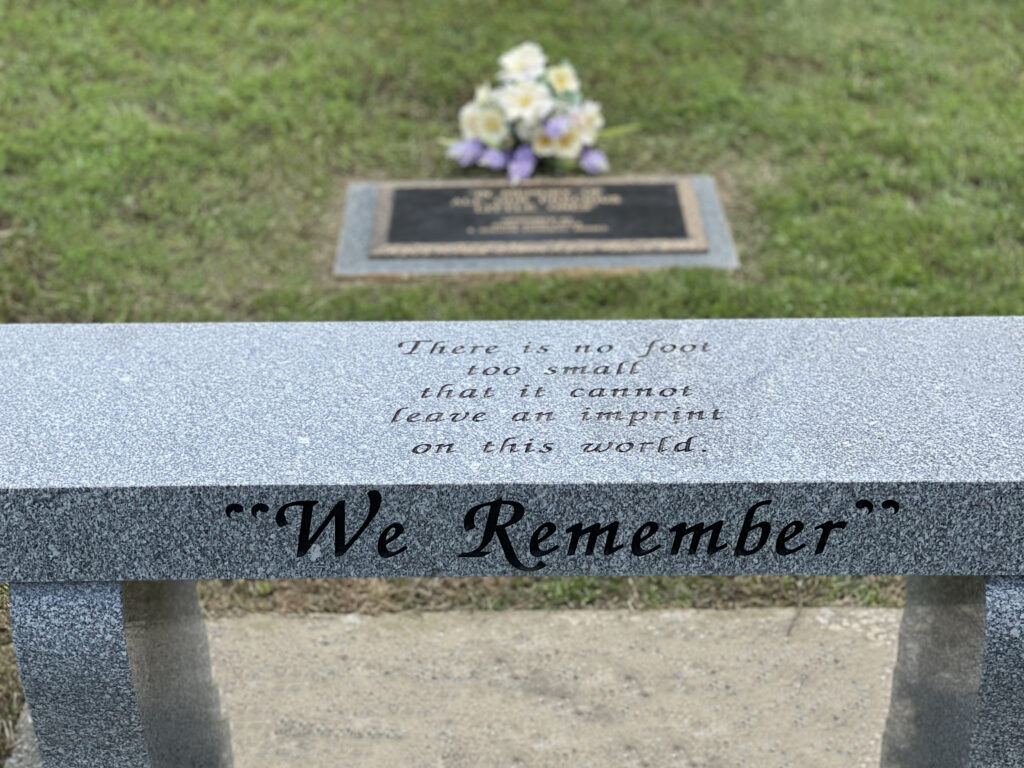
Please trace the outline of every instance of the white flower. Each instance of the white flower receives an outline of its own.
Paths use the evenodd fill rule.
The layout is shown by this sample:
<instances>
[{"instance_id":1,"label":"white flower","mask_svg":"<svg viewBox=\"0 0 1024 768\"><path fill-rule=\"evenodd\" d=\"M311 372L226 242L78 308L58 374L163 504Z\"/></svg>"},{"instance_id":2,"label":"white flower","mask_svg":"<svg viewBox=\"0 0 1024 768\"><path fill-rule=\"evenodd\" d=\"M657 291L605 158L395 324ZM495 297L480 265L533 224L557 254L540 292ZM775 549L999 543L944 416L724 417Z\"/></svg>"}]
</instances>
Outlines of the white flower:
<instances>
[{"instance_id":1,"label":"white flower","mask_svg":"<svg viewBox=\"0 0 1024 768\"><path fill-rule=\"evenodd\" d=\"M514 129L517 137L520 141L528 143L532 142L538 135L543 133L543 123L539 120L529 120L521 119L515 123Z\"/></svg>"},{"instance_id":2,"label":"white flower","mask_svg":"<svg viewBox=\"0 0 1024 768\"><path fill-rule=\"evenodd\" d=\"M510 137L510 131L504 114L499 106L491 104L479 107L477 119L477 137L490 147L498 148L505 144Z\"/></svg>"},{"instance_id":3,"label":"white flower","mask_svg":"<svg viewBox=\"0 0 1024 768\"><path fill-rule=\"evenodd\" d=\"M479 139L490 146L497 147L505 142L510 136L510 129L498 99L499 92L492 89L489 83L484 83L476 87L473 100L465 104L459 111L459 126L463 139Z\"/></svg>"},{"instance_id":4,"label":"white flower","mask_svg":"<svg viewBox=\"0 0 1024 768\"><path fill-rule=\"evenodd\" d=\"M553 153L556 157L573 160L579 156L583 146L582 134L574 128L567 131L558 138L552 140L554 145L554 149Z\"/></svg>"},{"instance_id":5,"label":"white flower","mask_svg":"<svg viewBox=\"0 0 1024 768\"><path fill-rule=\"evenodd\" d=\"M549 89L545 84L531 81L510 83L498 91L498 98L510 121L523 120L530 122L539 122L550 112L555 104Z\"/></svg>"},{"instance_id":6,"label":"white flower","mask_svg":"<svg viewBox=\"0 0 1024 768\"><path fill-rule=\"evenodd\" d=\"M580 83L576 72L573 66L568 62L564 62L561 64L548 68L547 73L547 79L556 94L570 93L575 92L580 90Z\"/></svg>"},{"instance_id":7,"label":"white flower","mask_svg":"<svg viewBox=\"0 0 1024 768\"><path fill-rule=\"evenodd\" d=\"M458 116L459 127L463 140L479 138L480 126L480 117L481 109L480 105L475 102L467 102L460 110Z\"/></svg>"},{"instance_id":8,"label":"white flower","mask_svg":"<svg viewBox=\"0 0 1024 768\"><path fill-rule=\"evenodd\" d=\"M485 82L476 87L474 95L474 102L478 104L484 104L493 100L493 90L490 83Z\"/></svg>"},{"instance_id":9,"label":"white flower","mask_svg":"<svg viewBox=\"0 0 1024 768\"><path fill-rule=\"evenodd\" d=\"M583 143L589 146L596 144L598 134L605 124L600 104L593 101L585 101L572 112L573 123L579 133Z\"/></svg>"},{"instance_id":10,"label":"white flower","mask_svg":"<svg viewBox=\"0 0 1024 768\"><path fill-rule=\"evenodd\" d=\"M543 131L532 140L532 148L536 156L541 157L550 157L555 155L557 148L557 140L549 137Z\"/></svg>"},{"instance_id":11,"label":"white flower","mask_svg":"<svg viewBox=\"0 0 1024 768\"><path fill-rule=\"evenodd\" d=\"M516 82L534 80L542 76L546 65L546 58L541 47L537 44L532 42L524 42L501 55L498 60L501 68L498 77L504 82Z\"/></svg>"}]
</instances>

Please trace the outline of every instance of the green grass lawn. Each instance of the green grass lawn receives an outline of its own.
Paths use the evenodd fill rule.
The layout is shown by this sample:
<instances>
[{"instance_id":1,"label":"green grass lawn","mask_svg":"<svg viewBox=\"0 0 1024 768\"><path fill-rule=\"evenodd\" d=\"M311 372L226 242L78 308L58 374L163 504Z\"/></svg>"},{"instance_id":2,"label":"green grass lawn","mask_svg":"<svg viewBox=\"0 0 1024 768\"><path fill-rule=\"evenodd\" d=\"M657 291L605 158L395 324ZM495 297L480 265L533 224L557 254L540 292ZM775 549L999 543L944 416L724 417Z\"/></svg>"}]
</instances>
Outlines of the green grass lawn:
<instances>
[{"instance_id":1,"label":"green grass lawn","mask_svg":"<svg viewBox=\"0 0 1024 768\"><path fill-rule=\"evenodd\" d=\"M1016 2L892 0L861 2L540 2L519 8L494 0L423 2L17 2L0 0L0 321L308 320L1024 314L1024 5ZM492 76L499 52L525 39L536 39L555 58L568 57L579 67L586 93L602 102L610 124L640 122L642 131L606 145L617 172L711 172L718 180L744 264L737 273L679 270L587 277L563 275L341 283L328 276L347 179L455 176L436 139L454 133L456 111L477 82ZM205 599L214 610L537 605L720 605L839 600L891 604L899 591L892 581L555 580L494 587L414 583L354 587L347 597L328 585L206 585ZM16 697L2 682L10 648L0 647L0 709L16 710Z\"/></svg>"},{"instance_id":2,"label":"green grass lawn","mask_svg":"<svg viewBox=\"0 0 1024 768\"><path fill-rule=\"evenodd\" d=\"M1010 2L789 2L533 2L529 11L502 2L268 2L253 5L229 2L0 2L0 321L33 321L770 316L1005 313L1024 312L1024 5ZM608 144L615 171L712 172L718 178L745 267L737 275L685 270L602 277L543 276L464 280L444 278L385 284L340 284L328 276L346 178L453 176L436 138L454 133L455 113L476 82L494 74L496 54L525 38L577 63L586 92L603 103L610 124L639 121L643 131Z\"/></svg>"}]
</instances>

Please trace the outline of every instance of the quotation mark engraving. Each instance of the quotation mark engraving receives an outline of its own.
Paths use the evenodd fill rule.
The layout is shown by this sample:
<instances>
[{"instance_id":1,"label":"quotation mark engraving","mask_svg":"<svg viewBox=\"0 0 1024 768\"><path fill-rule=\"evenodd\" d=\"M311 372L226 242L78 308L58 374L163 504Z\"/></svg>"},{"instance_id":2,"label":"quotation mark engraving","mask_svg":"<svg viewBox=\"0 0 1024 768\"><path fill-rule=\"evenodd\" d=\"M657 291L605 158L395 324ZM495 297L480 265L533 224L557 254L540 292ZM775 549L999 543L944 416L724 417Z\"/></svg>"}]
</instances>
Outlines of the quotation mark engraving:
<instances>
[{"instance_id":1,"label":"quotation mark engraving","mask_svg":"<svg viewBox=\"0 0 1024 768\"><path fill-rule=\"evenodd\" d=\"M244 511L243 505L235 503L236 504L231 504L226 507L226 514L229 519L234 514L240 513ZM266 504L259 503L251 506L251 513L254 518L257 518L258 514L266 512L270 509Z\"/></svg>"},{"instance_id":2,"label":"quotation mark engraving","mask_svg":"<svg viewBox=\"0 0 1024 768\"><path fill-rule=\"evenodd\" d=\"M899 503L892 499L882 502L881 507L886 510L890 510L894 513L898 512L900 507ZM859 509L863 509L870 513L874 511L874 505L869 501L865 499L857 501L855 506Z\"/></svg>"}]
</instances>

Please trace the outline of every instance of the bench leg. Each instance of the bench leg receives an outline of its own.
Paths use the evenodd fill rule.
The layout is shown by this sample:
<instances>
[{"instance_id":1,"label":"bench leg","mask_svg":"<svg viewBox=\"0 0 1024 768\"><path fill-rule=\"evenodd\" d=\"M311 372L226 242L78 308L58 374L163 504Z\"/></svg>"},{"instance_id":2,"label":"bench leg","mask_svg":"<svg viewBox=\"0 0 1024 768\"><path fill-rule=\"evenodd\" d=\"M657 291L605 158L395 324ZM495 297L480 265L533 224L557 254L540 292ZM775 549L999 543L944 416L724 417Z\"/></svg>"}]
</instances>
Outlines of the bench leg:
<instances>
[{"instance_id":1,"label":"bench leg","mask_svg":"<svg viewBox=\"0 0 1024 768\"><path fill-rule=\"evenodd\" d=\"M985 585L987 618L985 631L984 658L979 695L977 723L971 743L971 768L1015 768L1024 765L1024 577L988 577Z\"/></svg>"},{"instance_id":2,"label":"bench leg","mask_svg":"<svg viewBox=\"0 0 1024 768\"><path fill-rule=\"evenodd\" d=\"M12 631L20 672L44 768L163 768L171 766L193 766L197 768L226 768L231 765L230 744L210 674L207 642L193 582L80 583L76 584L11 584L10 604Z\"/></svg>"},{"instance_id":3,"label":"bench leg","mask_svg":"<svg viewBox=\"0 0 1024 768\"><path fill-rule=\"evenodd\" d=\"M972 732L977 716L978 693L985 633L985 586L983 577L918 576L907 578L907 597L901 626L897 661L894 673L890 707L883 742L881 765L885 768L967 768Z\"/></svg>"},{"instance_id":4,"label":"bench leg","mask_svg":"<svg viewBox=\"0 0 1024 768\"><path fill-rule=\"evenodd\" d=\"M902 623L890 708L883 741L882 768L1018 768L1024 764L1024 577L907 577L907 600Z\"/></svg>"}]
</instances>

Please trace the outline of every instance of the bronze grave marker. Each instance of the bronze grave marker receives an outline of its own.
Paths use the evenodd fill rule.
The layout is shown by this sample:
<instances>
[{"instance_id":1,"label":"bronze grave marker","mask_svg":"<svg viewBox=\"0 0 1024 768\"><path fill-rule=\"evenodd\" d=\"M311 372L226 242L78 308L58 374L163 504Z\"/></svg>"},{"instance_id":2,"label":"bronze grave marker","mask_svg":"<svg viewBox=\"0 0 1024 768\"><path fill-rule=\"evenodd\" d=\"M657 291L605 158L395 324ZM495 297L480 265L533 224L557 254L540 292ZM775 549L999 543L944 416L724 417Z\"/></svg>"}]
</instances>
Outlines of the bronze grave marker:
<instances>
[{"instance_id":1,"label":"bronze grave marker","mask_svg":"<svg viewBox=\"0 0 1024 768\"><path fill-rule=\"evenodd\" d=\"M703 222L692 183L688 178L672 179L589 178L585 179L542 179L511 188L504 180L405 182L380 184L370 258L568 254L632 254L706 252L708 248Z\"/></svg>"}]
</instances>

